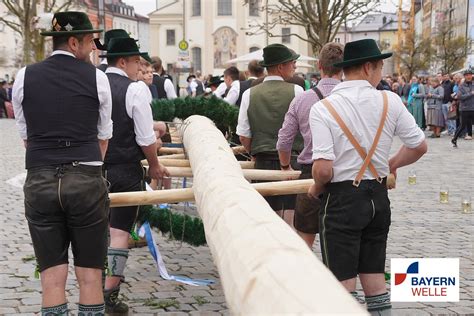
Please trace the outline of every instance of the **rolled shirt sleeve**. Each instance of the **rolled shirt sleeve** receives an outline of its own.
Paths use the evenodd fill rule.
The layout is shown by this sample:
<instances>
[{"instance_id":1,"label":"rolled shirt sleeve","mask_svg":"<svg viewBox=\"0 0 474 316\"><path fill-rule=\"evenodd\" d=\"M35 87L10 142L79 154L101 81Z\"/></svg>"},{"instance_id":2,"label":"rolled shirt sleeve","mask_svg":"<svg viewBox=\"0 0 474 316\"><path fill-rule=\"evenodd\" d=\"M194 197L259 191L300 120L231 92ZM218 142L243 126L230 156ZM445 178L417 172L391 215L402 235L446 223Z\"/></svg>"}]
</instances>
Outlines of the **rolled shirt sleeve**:
<instances>
[{"instance_id":1,"label":"rolled shirt sleeve","mask_svg":"<svg viewBox=\"0 0 474 316\"><path fill-rule=\"evenodd\" d=\"M314 160L323 159L333 161L335 160L334 145L332 134L329 127L327 122L323 118L321 111L323 111L323 105L321 102L317 102L311 109L309 118L309 122L312 136L313 150L312 159Z\"/></svg>"},{"instance_id":2,"label":"rolled shirt sleeve","mask_svg":"<svg viewBox=\"0 0 474 316\"><path fill-rule=\"evenodd\" d=\"M403 104L399 98L394 98L393 95L389 94L391 98L389 101L389 104L396 107L399 112L397 117L395 129L395 133L394 134L398 136L404 145L409 148L415 148L421 144L425 139L425 135L416 123L415 119Z\"/></svg>"},{"instance_id":3,"label":"rolled shirt sleeve","mask_svg":"<svg viewBox=\"0 0 474 316\"><path fill-rule=\"evenodd\" d=\"M99 117L97 129L98 129L98 139L105 140L112 138L113 132L113 123L111 118L112 112L112 99L110 85L107 77L105 73L98 69L96 71L96 76L98 96L100 105L99 106Z\"/></svg>"},{"instance_id":4,"label":"rolled shirt sleeve","mask_svg":"<svg viewBox=\"0 0 474 316\"><path fill-rule=\"evenodd\" d=\"M299 105L301 98L295 97L290 104L289 108L285 116L284 121L281 128L278 133L278 140L276 146L276 150L287 152L291 152L294 140L299 130L299 125L296 110Z\"/></svg>"},{"instance_id":5,"label":"rolled shirt sleeve","mask_svg":"<svg viewBox=\"0 0 474 316\"><path fill-rule=\"evenodd\" d=\"M250 98L250 88L243 93L238 117L238 124L236 130L237 135L249 138L253 137L252 136L249 121L248 114L248 110Z\"/></svg>"},{"instance_id":6,"label":"rolled shirt sleeve","mask_svg":"<svg viewBox=\"0 0 474 316\"><path fill-rule=\"evenodd\" d=\"M169 79L165 79L164 84L164 89L166 93L167 98L169 99L173 99L177 98L177 95L173 84L171 80Z\"/></svg>"},{"instance_id":7,"label":"rolled shirt sleeve","mask_svg":"<svg viewBox=\"0 0 474 316\"><path fill-rule=\"evenodd\" d=\"M24 94L24 79L26 67L20 69L16 77L12 90L12 102L15 119L17 128L19 132L20 136L23 140L27 140L27 127L26 122L23 111L22 105Z\"/></svg>"},{"instance_id":8,"label":"rolled shirt sleeve","mask_svg":"<svg viewBox=\"0 0 474 316\"><path fill-rule=\"evenodd\" d=\"M154 144L156 141L156 136L153 127L153 119L151 107L152 96L149 89L143 81L137 81L139 82L134 82L129 85L126 95L126 108L128 116L134 120L134 131L136 135L136 141L139 146L148 146Z\"/></svg>"}]
</instances>

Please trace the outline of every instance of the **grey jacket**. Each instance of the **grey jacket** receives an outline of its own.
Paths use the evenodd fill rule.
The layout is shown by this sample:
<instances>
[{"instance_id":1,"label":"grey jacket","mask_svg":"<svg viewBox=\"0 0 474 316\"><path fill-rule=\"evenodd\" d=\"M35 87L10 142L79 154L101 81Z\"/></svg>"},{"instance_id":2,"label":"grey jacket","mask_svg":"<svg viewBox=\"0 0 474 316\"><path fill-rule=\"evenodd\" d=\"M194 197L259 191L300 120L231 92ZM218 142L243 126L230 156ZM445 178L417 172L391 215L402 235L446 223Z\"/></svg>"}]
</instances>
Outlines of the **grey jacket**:
<instances>
[{"instance_id":1,"label":"grey jacket","mask_svg":"<svg viewBox=\"0 0 474 316\"><path fill-rule=\"evenodd\" d=\"M431 87L429 89L428 94L431 94L431 98L430 96L429 98L427 94L425 97L427 101L427 105L428 109L437 109L442 110L442 104L444 96L444 91L443 87L440 85L435 88Z\"/></svg>"},{"instance_id":2,"label":"grey jacket","mask_svg":"<svg viewBox=\"0 0 474 316\"><path fill-rule=\"evenodd\" d=\"M472 81L470 82L465 82L459 86L458 92L457 95L458 99L460 102L460 111L474 111L474 96L473 92L474 90L474 85Z\"/></svg>"}]
</instances>

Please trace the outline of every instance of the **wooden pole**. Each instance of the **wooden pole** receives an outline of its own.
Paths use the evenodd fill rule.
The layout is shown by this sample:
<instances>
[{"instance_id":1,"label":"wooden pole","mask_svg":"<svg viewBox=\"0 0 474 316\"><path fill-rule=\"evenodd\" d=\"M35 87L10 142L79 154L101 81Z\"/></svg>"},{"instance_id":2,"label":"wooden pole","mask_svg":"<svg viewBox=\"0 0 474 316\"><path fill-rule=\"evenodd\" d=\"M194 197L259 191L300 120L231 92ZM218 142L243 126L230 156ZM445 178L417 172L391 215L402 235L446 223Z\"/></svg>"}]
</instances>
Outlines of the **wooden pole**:
<instances>
[{"instance_id":1,"label":"wooden pole","mask_svg":"<svg viewBox=\"0 0 474 316\"><path fill-rule=\"evenodd\" d=\"M184 149L183 148L169 147L161 147L160 149L159 147L158 153L162 155L171 154L179 154L184 153ZM234 146L236 147L232 147L232 152L233 150L234 154L239 154L246 153L246 151L244 147L242 146Z\"/></svg>"},{"instance_id":2,"label":"wooden pole","mask_svg":"<svg viewBox=\"0 0 474 316\"><path fill-rule=\"evenodd\" d=\"M175 203L189 201L194 201L194 194L192 188L187 188L183 189L177 189L133 192L112 193L108 194L111 202L111 207L117 207L141 205L150 205L164 203ZM289 194L293 194L306 193L313 182L312 178L304 180L294 180L274 182L260 183L250 184L263 196L269 196Z\"/></svg>"},{"instance_id":3,"label":"wooden pole","mask_svg":"<svg viewBox=\"0 0 474 316\"><path fill-rule=\"evenodd\" d=\"M242 173L245 179L249 180L266 181L276 181L291 180L298 179L301 173L300 171L288 171L272 170L250 169L242 169ZM187 167L176 167L168 166L167 169L171 177L193 177L193 172L191 168ZM148 169L148 165L144 167Z\"/></svg>"},{"instance_id":4,"label":"wooden pole","mask_svg":"<svg viewBox=\"0 0 474 316\"><path fill-rule=\"evenodd\" d=\"M227 304L232 314L259 314L263 315L284 314L367 314L330 272L316 257L302 240L270 207L262 197L242 175L242 170L222 134L209 119L201 116L191 116L184 122L183 141L193 172L193 186L196 205L203 222L206 234L206 239L219 272Z\"/></svg>"},{"instance_id":5,"label":"wooden pole","mask_svg":"<svg viewBox=\"0 0 474 316\"><path fill-rule=\"evenodd\" d=\"M165 156L161 157L161 155L159 158L161 163L165 166L176 167L190 167L190 165L189 160L185 159L175 159L167 158L169 156ZM253 169L255 165L255 162L251 161L239 161L239 163L242 169ZM146 159L141 161L144 166L148 166L148 162ZM165 157L168 159L163 159L161 158L166 158Z\"/></svg>"},{"instance_id":6,"label":"wooden pole","mask_svg":"<svg viewBox=\"0 0 474 316\"><path fill-rule=\"evenodd\" d=\"M186 159L185 154L169 154L171 155L166 155L160 156L158 157L160 161L163 159ZM144 161L146 161L145 159Z\"/></svg>"}]
</instances>

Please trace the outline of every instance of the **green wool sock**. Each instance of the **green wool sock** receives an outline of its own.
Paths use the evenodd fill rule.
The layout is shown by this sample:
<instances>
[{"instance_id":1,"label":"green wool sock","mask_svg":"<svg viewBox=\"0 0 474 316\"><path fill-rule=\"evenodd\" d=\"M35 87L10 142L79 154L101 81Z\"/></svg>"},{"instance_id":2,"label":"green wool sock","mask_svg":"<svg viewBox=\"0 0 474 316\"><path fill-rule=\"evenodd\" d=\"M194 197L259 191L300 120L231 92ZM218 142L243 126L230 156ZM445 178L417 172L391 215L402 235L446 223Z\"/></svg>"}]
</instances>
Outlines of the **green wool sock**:
<instances>
[{"instance_id":1,"label":"green wool sock","mask_svg":"<svg viewBox=\"0 0 474 316\"><path fill-rule=\"evenodd\" d=\"M105 314L105 307L104 303L100 304L90 305L79 304L78 312L78 316L104 316Z\"/></svg>"},{"instance_id":2,"label":"green wool sock","mask_svg":"<svg viewBox=\"0 0 474 316\"><path fill-rule=\"evenodd\" d=\"M68 314L68 310L67 303L49 307L42 307L41 310L41 315L44 316L67 316Z\"/></svg>"},{"instance_id":3,"label":"green wool sock","mask_svg":"<svg viewBox=\"0 0 474 316\"><path fill-rule=\"evenodd\" d=\"M376 312L385 310L390 309L392 308L390 300L390 296L388 292L386 292L386 293L374 296L366 296L367 308L369 312Z\"/></svg>"}]
</instances>

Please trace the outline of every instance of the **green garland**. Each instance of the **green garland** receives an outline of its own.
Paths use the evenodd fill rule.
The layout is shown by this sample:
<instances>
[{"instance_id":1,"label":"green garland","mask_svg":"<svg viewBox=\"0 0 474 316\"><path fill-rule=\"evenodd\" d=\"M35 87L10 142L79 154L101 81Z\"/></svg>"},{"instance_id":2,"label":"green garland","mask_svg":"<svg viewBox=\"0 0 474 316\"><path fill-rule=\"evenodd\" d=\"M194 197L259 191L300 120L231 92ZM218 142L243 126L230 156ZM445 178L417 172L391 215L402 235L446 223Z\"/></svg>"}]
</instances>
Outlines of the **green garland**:
<instances>
[{"instance_id":1,"label":"green garland","mask_svg":"<svg viewBox=\"0 0 474 316\"><path fill-rule=\"evenodd\" d=\"M191 245L196 246L206 245L206 239L203 224L200 218L196 217L191 217L187 215L174 212L167 208L159 208L152 206L144 206L140 208L140 210L136 221L143 223L148 221L151 227L154 227L158 229L163 233L168 235L172 239L185 242Z\"/></svg>"},{"instance_id":2,"label":"green garland","mask_svg":"<svg viewBox=\"0 0 474 316\"><path fill-rule=\"evenodd\" d=\"M171 122L175 117L184 120L190 116L195 115L200 115L208 117L215 123L217 128L225 134L230 137L234 134L236 129L239 109L214 96L203 96L201 97L194 97L178 98L170 100L164 99L155 99L152 103L153 120ZM181 240L191 245L196 246L205 245L206 242L203 224L200 218L193 218L189 216L173 212L166 208L161 209L150 206L141 207L138 217L139 222L149 221L151 227L155 227L172 239Z\"/></svg>"},{"instance_id":3,"label":"green garland","mask_svg":"<svg viewBox=\"0 0 474 316\"><path fill-rule=\"evenodd\" d=\"M151 103L154 120L171 122L175 117L183 120L192 115L199 115L206 116L214 122L219 130L234 133L236 129L239 109L218 98L214 96L208 97L194 97L178 98L170 100L162 99L156 99Z\"/></svg>"}]
</instances>

